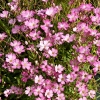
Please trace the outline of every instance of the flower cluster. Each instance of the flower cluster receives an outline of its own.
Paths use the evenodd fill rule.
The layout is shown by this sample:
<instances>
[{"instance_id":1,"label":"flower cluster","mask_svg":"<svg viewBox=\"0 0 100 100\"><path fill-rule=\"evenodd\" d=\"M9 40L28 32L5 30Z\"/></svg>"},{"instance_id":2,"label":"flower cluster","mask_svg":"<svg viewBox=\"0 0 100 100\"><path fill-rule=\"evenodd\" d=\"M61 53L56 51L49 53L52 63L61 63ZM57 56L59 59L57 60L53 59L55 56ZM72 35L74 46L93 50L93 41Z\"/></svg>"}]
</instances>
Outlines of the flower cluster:
<instances>
[{"instance_id":1,"label":"flower cluster","mask_svg":"<svg viewBox=\"0 0 100 100\"><path fill-rule=\"evenodd\" d=\"M2 21L7 20L10 27L10 34L5 31L0 34L0 41L1 45L6 44L6 48L0 50L0 57L4 58L2 62L2 70L6 69L5 70L12 75L18 73L19 75L14 76L19 83L16 85L22 88L17 87L12 84L10 89L5 89L3 93L8 99L10 94L22 95L25 94L30 97L30 96L34 95L35 100L73 100L88 100L95 99L96 93L96 89L94 77L100 70L99 64L100 64L99 58L100 54L100 34L98 28L97 28L100 24L100 8L96 8L90 4L81 4L78 8L73 8L69 14L67 14L65 19L61 21L56 22L56 25L54 21L56 18L57 13L60 16L61 11L63 10L61 6L57 6L54 4L50 7L44 9L34 10L24 10L20 9L18 0L14 0L7 5L10 7L10 11L3 11L0 13L0 17ZM41 0L47 4L48 0ZM16 14L12 19L12 13ZM7 38L7 42L5 42ZM5 53L4 50L5 49Z\"/></svg>"}]
</instances>

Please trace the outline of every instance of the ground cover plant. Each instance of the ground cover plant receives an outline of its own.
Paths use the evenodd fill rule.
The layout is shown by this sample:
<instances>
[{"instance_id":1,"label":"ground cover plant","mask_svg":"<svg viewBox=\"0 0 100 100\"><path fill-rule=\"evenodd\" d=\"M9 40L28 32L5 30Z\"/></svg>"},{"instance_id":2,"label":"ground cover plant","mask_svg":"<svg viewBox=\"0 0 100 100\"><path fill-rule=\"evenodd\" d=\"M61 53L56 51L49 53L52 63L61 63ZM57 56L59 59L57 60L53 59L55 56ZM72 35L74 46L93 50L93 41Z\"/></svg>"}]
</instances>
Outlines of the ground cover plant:
<instances>
[{"instance_id":1,"label":"ground cover plant","mask_svg":"<svg viewBox=\"0 0 100 100\"><path fill-rule=\"evenodd\" d=\"M57 0L11 0L5 1L1 0L0 5L0 72L1 70L0 77L0 99L3 100L97 100L96 94L100 94L98 89L99 85L100 79L95 79L95 76L100 73L100 62L99 58L100 54L100 7L99 9L100 4L98 1L90 0L61 0L63 1Z\"/></svg>"}]
</instances>

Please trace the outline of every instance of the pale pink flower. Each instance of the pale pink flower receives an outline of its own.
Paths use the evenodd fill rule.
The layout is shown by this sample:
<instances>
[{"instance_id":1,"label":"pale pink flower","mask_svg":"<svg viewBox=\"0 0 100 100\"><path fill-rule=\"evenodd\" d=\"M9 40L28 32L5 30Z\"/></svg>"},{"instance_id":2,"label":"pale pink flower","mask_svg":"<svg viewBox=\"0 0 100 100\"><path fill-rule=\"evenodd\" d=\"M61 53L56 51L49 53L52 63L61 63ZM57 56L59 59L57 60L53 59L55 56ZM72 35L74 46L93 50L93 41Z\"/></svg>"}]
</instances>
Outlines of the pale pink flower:
<instances>
[{"instance_id":1,"label":"pale pink flower","mask_svg":"<svg viewBox=\"0 0 100 100\"><path fill-rule=\"evenodd\" d=\"M79 54L79 56L77 56L77 60L80 62L85 62L86 60L86 58L84 54Z\"/></svg>"},{"instance_id":2,"label":"pale pink flower","mask_svg":"<svg viewBox=\"0 0 100 100\"><path fill-rule=\"evenodd\" d=\"M38 75L40 76L36 75L35 77L35 81L34 79L35 83L42 84L43 84L44 80L42 75Z\"/></svg>"},{"instance_id":3,"label":"pale pink flower","mask_svg":"<svg viewBox=\"0 0 100 100\"><path fill-rule=\"evenodd\" d=\"M42 51L45 49L48 50L51 45L50 41L48 40L43 40L45 41L41 41L39 42L41 43L36 46L39 47L39 50Z\"/></svg>"},{"instance_id":4,"label":"pale pink flower","mask_svg":"<svg viewBox=\"0 0 100 100\"><path fill-rule=\"evenodd\" d=\"M65 100L65 95L63 93L59 93L56 98L56 100Z\"/></svg>"},{"instance_id":5,"label":"pale pink flower","mask_svg":"<svg viewBox=\"0 0 100 100\"><path fill-rule=\"evenodd\" d=\"M58 50L54 48L53 47L50 51L50 49L48 50L48 54L53 57L56 57L58 53Z\"/></svg>"},{"instance_id":6,"label":"pale pink flower","mask_svg":"<svg viewBox=\"0 0 100 100\"><path fill-rule=\"evenodd\" d=\"M92 63L97 60L97 57L93 55L88 55L87 57L87 61L91 63Z\"/></svg>"},{"instance_id":7,"label":"pale pink flower","mask_svg":"<svg viewBox=\"0 0 100 100\"><path fill-rule=\"evenodd\" d=\"M9 21L9 25L10 24L14 25L16 21L15 17L14 19L10 19Z\"/></svg>"},{"instance_id":8,"label":"pale pink flower","mask_svg":"<svg viewBox=\"0 0 100 100\"><path fill-rule=\"evenodd\" d=\"M78 48L78 52L84 54L88 55L90 52L90 50L88 46L81 46Z\"/></svg>"},{"instance_id":9,"label":"pale pink flower","mask_svg":"<svg viewBox=\"0 0 100 100\"><path fill-rule=\"evenodd\" d=\"M18 7L18 0L14 1L7 4L10 6L11 11L16 11Z\"/></svg>"},{"instance_id":10,"label":"pale pink flower","mask_svg":"<svg viewBox=\"0 0 100 100\"><path fill-rule=\"evenodd\" d=\"M94 8L93 10L95 14L100 14L100 8L96 7L98 8Z\"/></svg>"},{"instance_id":11,"label":"pale pink flower","mask_svg":"<svg viewBox=\"0 0 100 100\"><path fill-rule=\"evenodd\" d=\"M65 84L65 76L61 74L58 76L58 82L62 84Z\"/></svg>"},{"instance_id":12,"label":"pale pink flower","mask_svg":"<svg viewBox=\"0 0 100 100\"><path fill-rule=\"evenodd\" d=\"M96 95L96 91L94 90L90 90L88 93L91 99L92 98L93 99Z\"/></svg>"},{"instance_id":13,"label":"pale pink flower","mask_svg":"<svg viewBox=\"0 0 100 100\"><path fill-rule=\"evenodd\" d=\"M66 76L66 81L67 83L72 82L77 78L77 74L74 72L72 72Z\"/></svg>"},{"instance_id":14,"label":"pale pink flower","mask_svg":"<svg viewBox=\"0 0 100 100\"><path fill-rule=\"evenodd\" d=\"M42 1L47 3L49 1L47 0L42 0Z\"/></svg>"},{"instance_id":15,"label":"pale pink flower","mask_svg":"<svg viewBox=\"0 0 100 100\"><path fill-rule=\"evenodd\" d=\"M86 11L91 11L94 7L93 8L92 4L81 4L80 7L81 10Z\"/></svg>"},{"instance_id":16,"label":"pale pink flower","mask_svg":"<svg viewBox=\"0 0 100 100\"><path fill-rule=\"evenodd\" d=\"M97 46L100 46L100 40L94 40L93 43L94 44Z\"/></svg>"},{"instance_id":17,"label":"pale pink flower","mask_svg":"<svg viewBox=\"0 0 100 100\"><path fill-rule=\"evenodd\" d=\"M16 40L12 41L14 42L10 42L10 44L13 48L14 47L21 45L21 42Z\"/></svg>"},{"instance_id":18,"label":"pale pink flower","mask_svg":"<svg viewBox=\"0 0 100 100\"><path fill-rule=\"evenodd\" d=\"M58 83L54 84L54 88L53 89L54 93L57 93L58 94L64 91L64 89L63 84L56 84Z\"/></svg>"},{"instance_id":19,"label":"pale pink flower","mask_svg":"<svg viewBox=\"0 0 100 100\"><path fill-rule=\"evenodd\" d=\"M0 41L4 40L7 36L6 33L0 33Z\"/></svg>"},{"instance_id":20,"label":"pale pink flower","mask_svg":"<svg viewBox=\"0 0 100 100\"><path fill-rule=\"evenodd\" d=\"M21 67L21 63L19 59L15 59L13 64L12 68L16 69L20 69Z\"/></svg>"},{"instance_id":21,"label":"pale pink flower","mask_svg":"<svg viewBox=\"0 0 100 100\"><path fill-rule=\"evenodd\" d=\"M16 17L18 22L22 22L26 20L20 15L19 15Z\"/></svg>"},{"instance_id":22,"label":"pale pink flower","mask_svg":"<svg viewBox=\"0 0 100 100\"><path fill-rule=\"evenodd\" d=\"M4 92L5 97L8 97L11 92L10 89L6 89Z\"/></svg>"},{"instance_id":23,"label":"pale pink flower","mask_svg":"<svg viewBox=\"0 0 100 100\"><path fill-rule=\"evenodd\" d=\"M79 70L79 66L72 66L72 70L75 72L78 72Z\"/></svg>"},{"instance_id":24,"label":"pale pink flower","mask_svg":"<svg viewBox=\"0 0 100 100\"><path fill-rule=\"evenodd\" d=\"M32 17L33 17L34 13L33 11L28 10L24 10L21 12L21 16L26 19L28 19Z\"/></svg>"},{"instance_id":25,"label":"pale pink flower","mask_svg":"<svg viewBox=\"0 0 100 100\"><path fill-rule=\"evenodd\" d=\"M37 96L39 95L41 98L43 96L44 90L39 86L35 89L34 90L34 95Z\"/></svg>"},{"instance_id":26,"label":"pale pink flower","mask_svg":"<svg viewBox=\"0 0 100 100\"><path fill-rule=\"evenodd\" d=\"M24 59L21 63L23 69L28 69L28 71L31 67L31 62L28 61L28 58L24 58Z\"/></svg>"},{"instance_id":27,"label":"pale pink flower","mask_svg":"<svg viewBox=\"0 0 100 100\"><path fill-rule=\"evenodd\" d=\"M37 33L35 29L34 31L33 31L29 33L29 37L33 38L31 39L34 40L38 40L36 39L40 38L40 36L41 32L39 30Z\"/></svg>"},{"instance_id":28,"label":"pale pink flower","mask_svg":"<svg viewBox=\"0 0 100 100\"><path fill-rule=\"evenodd\" d=\"M20 53L25 52L24 46L22 45L18 45L13 48L14 52L17 52L15 53L22 54Z\"/></svg>"},{"instance_id":29,"label":"pale pink flower","mask_svg":"<svg viewBox=\"0 0 100 100\"><path fill-rule=\"evenodd\" d=\"M68 42L69 42L70 36L71 35L67 34L65 36L64 35L62 40Z\"/></svg>"},{"instance_id":30,"label":"pale pink flower","mask_svg":"<svg viewBox=\"0 0 100 100\"><path fill-rule=\"evenodd\" d=\"M87 100L87 98L85 97L81 97L83 98L79 98L79 100Z\"/></svg>"},{"instance_id":31,"label":"pale pink flower","mask_svg":"<svg viewBox=\"0 0 100 100\"><path fill-rule=\"evenodd\" d=\"M62 29L67 30L69 26L67 22L58 22L58 29L61 30Z\"/></svg>"},{"instance_id":32,"label":"pale pink flower","mask_svg":"<svg viewBox=\"0 0 100 100\"><path fill-rule=\"evenodd\" d=\"M68 14L67 16L70 22L73 22L77 20L78 19L78 15L74 13L70 13L72 14Z\"/></svg>"},{"instance_id":33,"label":"pale pink flower","mask_svg":"<svg viewBox=\"0 0 100 100\"><path fill-rule=\"evenodd\" d=\"M27 88L26 86L25 94L28 94L26 95L31 96L33 92L31 91L33 91L32 88L33 87L28 86Z\"/></svg>"},{"instance_id":34,"label":"pale pink flower","mask_svg":"<svg viewBox=\"0 0 100 100\"><path fill-rule=\"evenodd\" d=\"M2 11L2 13L0 13L0 17L3 18L7 18L9 13L8 11Z\"/></svg>"},{"instance_id":35,"label":"pale pink flower","mask_svg":"<svg viewBox=\"0 0 100 100\"><path fill-rule=\"evenodd\" d=\"M12 28L12 33L14 34L18 34L20 31L20 26L16 25Z\"/></svg>"},{"instance_id":36,"label":"pale pink flower","mask_svg":"<svg viewBox=\"0 0 100 100\"><path fill-rule=\"evenodd\" d=\"M44 19L46 20L43 20L44 25L47 27L53 27L53 24L50 23L52 22L48 19Z\"/></svg>"},{"instance_id":37,"label":"pale pink flower","mask_svg":"<svg viewBox=\"0 0 100 100\"><path fill-rule=\"evenodd\" d=\"M30 28L28 29L32 29L31 30L38 27L39 20L37 19L32 18L28 20L23 23L28 27Z\"/></svg>"},{"instance_id":38,"label":"pale pink flower","mask_svg":"<svg viewBox=\"0 0 100 100\"><path fill-rule=\"evenodd\" d=\"M10 53L6 55L6 62L10 62L9 63L13 64L14 60L16 59L16 55L12 53Z\"/></svg>"},{"instance_id":39,"label":"pale pink flower","mask_svg":"<svg viewBox=\"0 0 100 100\"><path fill-rule=\"evenodd\" d=\"M59 64L60 65L56 65L55 67L55 71L59 73L63 73L61 72L65 69L64 68L63 66Z\"/></svg>"},{"instance_id":40,"label":"pale pink flower","mask_svg":"<svg viewBox=\"0 0 100 100\"><path fill-rule=\"evenodd\" d=\"M53 7L51 7L45 10L47 11L46 12L45 11L46 15L53 17L56 13L55 8Z\"/></svg>"},{"instance_id":41,"label":"pale pink flower","mask_svg":"<svg viewBox=\"0 0 100 100\"><path fill-rule=\"evenodd\" d=\"M79 94L82 96L87 96L88 94L88 90L85 86L85 88L80 89Z\"/></svg>"},{"instance_id":42,"label":"pale pink flower","mask_svg":"<svg viewBox=\"0 0 100 100\"><path fill-rule=\"evenodd\" d=\"M45 93L45 95L48 99L49 98L53 97L53 91L48 89L47 89Z\"/></svg>"}]
</instances>

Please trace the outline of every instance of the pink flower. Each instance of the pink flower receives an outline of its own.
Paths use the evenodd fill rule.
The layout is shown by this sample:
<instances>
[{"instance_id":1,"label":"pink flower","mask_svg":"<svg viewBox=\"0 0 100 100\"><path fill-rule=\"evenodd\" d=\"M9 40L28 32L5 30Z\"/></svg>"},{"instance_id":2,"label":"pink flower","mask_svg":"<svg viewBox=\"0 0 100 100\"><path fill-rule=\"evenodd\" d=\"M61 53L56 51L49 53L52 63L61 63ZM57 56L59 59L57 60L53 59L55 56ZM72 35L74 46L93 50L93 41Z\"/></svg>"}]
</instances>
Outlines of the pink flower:
<instances>
[{"instance_id":1,"label":"pink flower","mask_svg":"<svg viewBox=\"0 0 100 100\"><path fill-rule=\"evenodd\" d=\"M21 63L23 69L25 69L29 70L31 67L31 62L28 62L28 58L24 58L24 59Z\"/></svg>"},{"instance_id":2,"label":"pink flower","mask_svg":"<svg viewBox=\"0 0 100 100\"><path fill-rule=\"evenodd\" d=\"M25 52L24 46L22 45L18 45L13 48L15 50L13 51L19 54L22 54L20 53Z\"/></svg>"},{"instance_id":3,"label":"pink flower","mask_svg":"<svg viewBox=\"0 0 100 100\"><path fill-rule=\"evenodd\" d=\"M79 66L72 66L72 68L74 72L78 72L79 70Z\"/></svg>"},{"instance_id":4,"label":"pink flower","mask_svg":"<svg viewBox=\"0 0 100 100\"><path fill-rule=\"evenodd\" d=\"M88 94L89 94L90 98L94 99L93 98L97 95L96 94L95 90L90 90Z\"/></svg>"},{"instance_id":5,"label":"pink flower","mask_svg":"<svg viewBox=\"0 0 100 100\"><path fill-rule=\"evenodd\" d=\"M16 40L12 41L14 42L10 42L10 44L13 48L14 47L21 45L21 42Z\"/></svg>"},{"instance_id":6,"label":"pink flower","mask_svg":"<svg viewBox=\"0 0 100 100\"><path fill-rule=\"evenodd\" d=\"M2 11L2 13L0 13L0 17L3 18L7 18L9 13L8 11Z\"/></svg>"},{"instance_id":7,"label":"pink flower","mask_svg":"<svg viewBox=\"0 0 100 100\"><path fill-rule=\"evenodd\" d=\"M94 8L93 10L96 15L99 14L100 14L100 8L96 7L98 8Z\"/></svg>"},{"instance_id":8,"label":"pink flower","mask_svg":"<svg viewBox=\"0 0 100 100\"><path fill-rule=\"evenodd\" d=\"M80 7L81 10L86 11L91 11L94 7L93 8L92 4L81 4Z\"/></svg>"},{"instance_id":9,"label":"pink flower","mask_svg":"<svg viewBox=\"0 0 100 100\"><path fill-rule=\"evenodd\" d=\"M43 19L44 25L39 26L42 28L40 29L43 29L45 33L49 32L49 28L54 26L52 25L50 20L48 19L44 20Z\"/></svg>"},{"instance_id":10,"label":"pink flower","mask_svg":"<svg viewBox=\"0 0 100 100\"><path fill-rule=\"evenodd\" d=\"M90 33L91 36L96 36L97 32L97 30L92 30L91 28Z\"/></svg>"},{"instance_id":11,"label":"pink flower","mask_svg":"<svg viewBox=\"0 0 100 100\"><path fill-rule=\"evenodd\" d=\"M20 27L22 32L26 32L28 29L29 28L25 25L21 25ZM27 33L26 36L28 35Z\"/></svg>"},{"instance_id":12,"label":"pink flower","mask_svg":"<svg viewBox=\"0 0 100 100\"><path fill-rule=\"evenodd\" d=\"M20 15L19 15L16 17L18 22L22 22L26 20Z\"/></svg>"},{"instance_id":13,"label":"pink flower","mask_svg":"<svg viewBox=\"0 0 100 100\"><path fill-rule=\"evenodd\" d=\"M7 36L6 33L0 33L0 41L4 40Z\"/></svg>"},{"instance_id":14,"label":"pink flower","mask_svg":"<svg viewBox=\"0 0 100 100\"><path fill-rule=\"evenodd\" d=\"M82 96L87 96L88 94L88 90L85 86L85 88L80 89L79 94Z\"/></svg>"},{"instance_id":15,"label":"pink flower","mask_svg":"<svg viewBox=\"0 0 100 100\"><path fill-rule=\"evenodd\" d=\"M28 94L28 96L31 96L33 92L32 87L28 86L27 88L26 86L25 94Z\"/></svg>"},{"instance_id":16,"label":"pink flower","mask_svg":"<svg viewBox=\"0 0 100 100\"><path fill-rule=\"evenodd\" d=\"M12 53L10 53L6 55L6 62L10 62L8 63L13 64L14 60L16 59L16 55Z\"/></svg>"},{"instance_id":17,"label":"pink flower","mask_svg":"<svg viewBox=\"0 0 100 100\"><path fill-rule=\"evenodd\" d=\"M80 71L79 74L82 80L84 80L88 75L88 73L84 71Z\"/></svg>"},{"instance_id":18,"label":"pink flower","mask_svg":"<svg viewBox=\"0 0 100 100\"><path fill-rule=\"evenodd\" d=\"M69 43L75 40L75 34L73 34L69 36L69 34L67 34L64 36L63 34L62 39L65 43L65 41Z\"/></svg>"},{"instance_id":19,"label":"pink flower","mask_svg":"<svg viewBox=\"0 0 100 100\"><path fill-rule=\"evenodd\" d=\"M53 57L56 57L58 53L58 50L54 48L53 47L50 51L50 49L48 50L48 54Z\"/></svg>"},{"instance_id":20,"label":"pink flower","mask_svg":"<svg viewBox=\"0 0 100 100\"><path fill-rule=\"evenodd\" d=\"M92 63L97 60L97 57L93 55L88 55L87 57L87 61L90 63Z\"/></svg>"},{"instance_id":21,"label":"pink flower","mask_svg":"<svg viewBox=\"0 0 100 100\"><path fill-rule=\"evenodd\" d=\"M54 84L54 88L53 89L54 93L57 93L58 94L64 91L64 88L62 84L56 84L58 83Z\"/></svg>"},{"instance_id":22,"label":"pink flower","mask_svg":"<svg viewBox=\"0 0 100 100\"><path fill-rule=\"evenodd\" d=\"M78 48L78 52L84 54L88 55L90 52L90 50L88 46L81 46Z\"/></svg>"},{"instance_id":23,"label":"pink flower","mask_svg":"<svg viewBox=\"0 0 100 100\"><path fill-rule=\"evenodd\" d=\"M53 17L56 13L55 8L53 7L51 7L45 10L47 11L46 12L45 11L46 15Z\"/></svg>"},{"instance_id":24,"label":"pink flower","mask_svg":"<svg viewBox=\"0 0 100 100\"><path fill-rule=\"evenodd\" d=\"M34 90L34 95L37 96L39 95L41 98L43 96L44 90L39 86L35 89Z\"/></svg>"},{"instance_id":25,"label":"pink flower","mask_svg":"<svg viewBox=\"0 0 100 100\"><path fill-rule=\"evenodd\" d=\"M14 25L16 21L15 17L14 19L10 19L9 21L9 25L10 24Z\"/></svg>"},{"instance_id":26,"label":"pink flower","mask_svg":"<svg viewBox=\"0 0 100 100\"><path fill-rule=\"evenodd\" d=\"M85 88L86 88L86 84L79 81L76 82L76 86L78 89L78 91L80 91Z\"/></svg>"},{"instance_id":27,"label":"pink flower","mask_svg":"<svg viewBox=\"0 0 100 100\"><path fill-rule=\"evenodd\" d=\"M42 1L47 3L49 1L47 0L42 0Z\"/></svg>"},{"instance_id":28,"label":"pink flower","mask_svg":"<svg viewBox=\"0 0 100 100\"><path fill-rule=\"evenodd\" d=\"M16 25L12 28L12 33L15 34L19 33L20 31L20 26Z\"/></svg>"},{"instance_id":29,"label":"pink flower","mask_svg":"<svg viewBox=\"0 0 100 100\"><path fill-rule=\"evenodd\" d=\"M67 34L65 36L64 35L62 40L65 42L65 41L68 42L69 42L70 36L71 35Z\"/></svg>"},{"instance_id":30,"label":"pink flower","mask_svg":"<svg viewBox=\"0 0 100 100\"><path fill-rule=\"evenodd\" d=\"M42 51L45 49L48 50L51 45L50 41L48 40L43 40L45 41L41 41L39 42L41 43L36 46L39 47L39 50Z\"/></svg>"},{"instance_id":31,"label":"pink flower","mask_svg":"<svg viewBox=\"0 0 100 100\"><path fill-rule=\"evenodd\" d=\"M19 59L15 59L13 64L12 68L16 69L20 69L21 67L21 63Z\"/></svg>"},{"instance_id":32,"label":"pink flower","mask_svg":"<svg viewBox=\"0 0 100 100\"><path fill-rule=\"evenodd\" d=\"M63 66L59 64L60 65L56 65L55 67L55 71L59 73L63 73L61 72L65 69L64 68Z\"/></svg>"},{"instance_id":33,"label":"pink flower","mask_svg":"<svg viewBox=\"0 0 100 100\"><path fill-rule=\"evenodd\" d=\"M87 100L87 98L85 97L81 97L83 98L79 98L79 100Z\"/></svg>"},{"instance_id":34,"label":"pink flower","mask_svg":"<svg viewBox=\"0 0 100 100\"><path fill-rule=\"evenodd\" d=\"M24 22L24 23L28 28L29 26L30 31L31 30L38 27L39 20L37 19L32 18L30 19L29 20Z\"/></svg>"},{"instance_id":35,"label":"pink flower","mask_svg":"<svg viewBox=\"0 0 100 100\"><path fill-rule=\"evenodd\" d=\"M33 11L25 10L27 11L23 10L21 13L21 16L26 19L28 19L32 17L33 17L34 13Z\"/></svg>"},{"instance_id":36,"label":"pink flower","mask_svg":"<svg viewBox=\"0 0 100 100\"><path fill-rule=\"evenodd\" d=\"M100 46L100 40L94 40L93 43L94 44L97 46Z\"/></svg>"},{"instance_id":37,"label":"pink flower","mask_svg":"<svg viewBox=\"0 0 100 100\"><path fill-rule=\"evenodd\" d=\"M72 14L68 14L67 16L70 22L73 22L77 20L78 19L78 15L74 13L70 13Z\"/></svg>"},{"instance_id":38,"label":"pink flower","mask_svg":"<svg viewBox=\"0 0 100 100\"><path fill-rule=\"evenodd\" d=\"M36 75L35 77L35 81L34 79L35 83L42 84L43 84L44 80L42 75L38 75L40 76Z\"/></svg>"},{"instance_id":39,"label":"pink flower","mask_svg":"<svg viewBox=\"0 0 100 100\"><path fill-rule=\"evenodd\" d=\"M86 58L84 54L79 54L79 56L77 58L78 61L81 62L85 62L86 60Z\"/></svg>"},{"instance_id":40,"label":"pink flower","mask_svg":"<svg viewBox=\"0 0 100 100\"><path fill-rule=\"evenodd\" d=\"M78 23L76 28L76 32L84 31L89 28L88 27L88 26L85 22L81 22L79 23Z\"/></svg>"},{"instance_id":41,"label":"pink flower","mask_svg":"<svg viewBox=\"0 0 100 100\"><path fill-rule=\"evenodd\" d=\"M70 35L69 40L66 42L70 42L69 43L74 41L76 37L75 34L71 34L73 35Z\"/></svg>"},{"instance_id":42,"label":"pink flower","mask_svg":"<svg viewBox=\"0 0 100 100\"><path fill-rule=\"evenodd\" d=\"M69 26L67 22L58 22L58 29L61 30L62 29L67 30Z\"/></svg>"},{"instance_id":43,"label":"pink flower","mask_svg":"<svg viewBox=\"0 0 100 100\"><path fill-rule=\"evenodd\" d=\"M50 23L52 22L48 19L44 19L46 20L43 20L44 25L47 27L53 27L53 24Z\"/></svg>"},{"instance_id":44,"label":"pink flower","mask_svg":"<svg viewBox=\"0 0 100 100\"><path fill-rule=\"evenodd\" d=\"M57 98L55 99L58 100L65 100L65 95L63 93L59 93Z\"/></svg>"},{"instance_id":45,"label":"pink flower","mask_svg":"<svg viewBox=\"0 0 100 100\"><path fill-rule=\"evenodd\" d=\"M10 3L7 4L10 6L11 11L16 11L18 7L18 0L14 1L16 0L14 0Z\"/></svg>"},{"instance_id":46,"label":"pink flower","mask_svg":"<svg viewBox=\"0 0 100 100\"><path fill-rule=\"evenodd\" d=\"M58 82L62 84L65 84L65 75L60 74L58 77Z\"/></svg>"},{"instance_id":47,"label":"pink flower","mask_svg":"<svg viewBox=\"0 0 100 100\"><path fill-rule=\"evenodd\" d=\"M4 92L5 97L8 97L10 95L8 94L12 94L11 93L10 89L6 89Z\"/></svg>"},{"instance_id":48,"label":"pink flower","mask_svg":"<svg viewBox=\"0 0 100 100\"><path fill-rule=\"evenodd\" d=\"M47 89L45 93L45 95L48 99L49 98L53 97L53 91L48 89Z\"/></svg>"},{"instance_id":49,"label":"pink flower","mask_svg":"<svg viewBox=\"0 0 100 100\"><path fill-rule=\"evenodd\" d=\"M66 82L72 82L76 79L77 75L75 73L71 73L67 75L66 78Z\"/></svg>"},{"instance_id":50,"label":"pink flower","mask_svg":"<svg viewBox=\"0 0 100 100\"><path fill-rule=\"evenodd\" d=\"M32 39L32 40L36 40L41 37L39 35L42 33L40 31L36 32L36 31L36 30L29 33L29 37L33 38Z\"/></svg>"},{"instance_id":51,"label":"pink flower","mask_svg":"<svg viewBox=\"0 0 100 100\"><path fill-rule=\"evenodd\" d=\"M63 36L64 38L63 32L60 32L56 33L54 36L53 34L54 44L59 44L59 45L63 43Z\"/></svg>"},{"instance_id":52,"label":"pink flower","mask_svg":"<svg viewBox=\"0 0 100 100\"><path fill-rule=\"evenodd\" d=\"M94 16L91 16L91 21L96 25L100 25L100 16L98 14Z\"/></svg>"}]
</instances>

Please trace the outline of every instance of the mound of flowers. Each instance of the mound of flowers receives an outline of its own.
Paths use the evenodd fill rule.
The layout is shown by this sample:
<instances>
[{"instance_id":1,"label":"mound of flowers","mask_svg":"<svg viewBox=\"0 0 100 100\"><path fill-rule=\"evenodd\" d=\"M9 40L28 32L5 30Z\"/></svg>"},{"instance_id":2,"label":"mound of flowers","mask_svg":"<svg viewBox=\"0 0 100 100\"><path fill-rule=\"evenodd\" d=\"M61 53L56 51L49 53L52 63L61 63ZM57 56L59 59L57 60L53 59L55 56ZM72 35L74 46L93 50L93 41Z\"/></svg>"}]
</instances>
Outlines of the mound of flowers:
<instances>
[{"instance_id":1,"label":"mound of flowers","mask_svg":"<svg viewBox=\"0 0 100 100\"><path fill-rule=\"evenodd\" d=\"M22 100L95 100L96 96L97 87L98 85L94 77L100 70L100 62L99 58L100 54L100 34L99 30L100 20L100 8L96 8L91 4L85 4L83 3L78 7L71 9L70 13L60 20L59 17L62 13L63 9L61 5L56 5L54 4L48 8L31 10L27 8L22 10L20 6L18 0L14 0L8 3L9 10L3 10L0 14L0 25L2 26L2 30L0 34L0 62L1 68L0 66L1 73L0 77L1 87L1 100L4 96L8 100ZM42 0L45 5L49 2L46 0Z\"/></svg>"}]
</instances>

